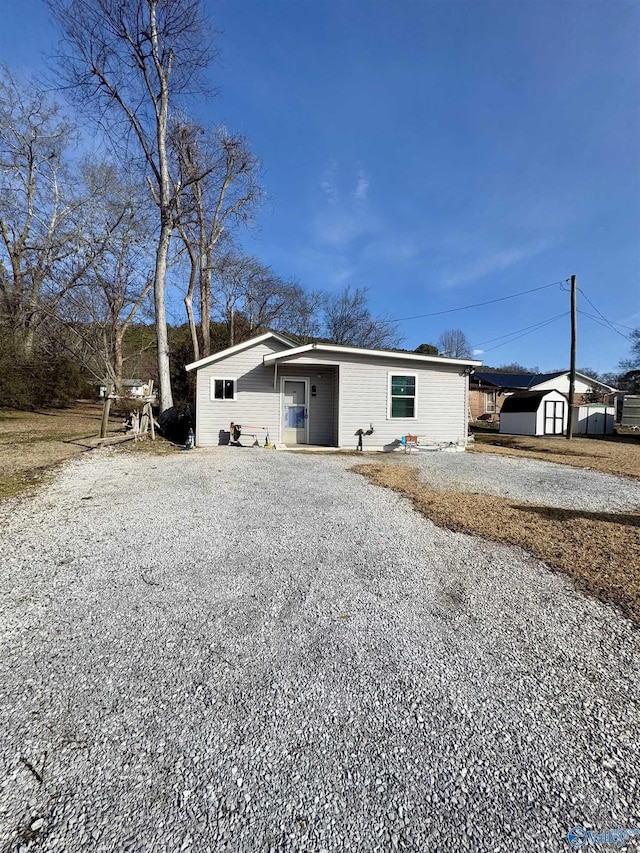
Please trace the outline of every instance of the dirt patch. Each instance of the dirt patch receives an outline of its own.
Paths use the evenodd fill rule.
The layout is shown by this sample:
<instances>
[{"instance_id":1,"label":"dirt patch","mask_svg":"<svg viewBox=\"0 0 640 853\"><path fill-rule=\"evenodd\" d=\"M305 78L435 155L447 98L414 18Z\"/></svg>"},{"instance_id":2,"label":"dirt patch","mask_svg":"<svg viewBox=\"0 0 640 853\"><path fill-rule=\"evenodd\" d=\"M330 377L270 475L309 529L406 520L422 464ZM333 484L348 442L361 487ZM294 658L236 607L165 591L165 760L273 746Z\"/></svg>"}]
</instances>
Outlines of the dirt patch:
<instances>
[{"instance_id":1,"label":"dirt patch","mask_svg":"<svg viewBox=\"0 0 640 853\"><path fill-rule=\"evenodd\" d=\"M493 541L522 547L554 569L569 575L580 589L604 601L618 605L627 616L640 626L640 513L613 513L560 509L514 502L508 499L489 495L439 491L420 481L417 469L401 463L361 464L352 469L374 483L394 490L411 499L417 510L441 527L478 536Z\"/></svg>"},{"instance_id":2,"label":"dirt patch","mask_svg":"<svg viewBox=\"0 0 640 853\"><path fill-rule=\"evenodd\" d=\"M0 499L36 486L53 467L97 446L96 439L100 432L103 406L100 402L82 401L73 407L65 409L40 410L31 412L0 408ZM119 451L160 454L173 452L177 449L159 436L155 442L147 438L136 442L130 441L118 447ZM117 441L125 438L121 414L110 416L107 434L107 440Z\"/></svg>"},{"instance_id":3,"label":"dirt patch","mask_svg":"<svg viewBox=\"0 0 640 853\"><path fill-rule=\"evenodd\" d=\"M14 494L37 483L44 472L52 466L65 461L90 448L88 440L96 437L99 433L102 415L102 404L86 401L66 409L41 410L30 412L8 409L0 409L0 498ZM112 418L109 423L109 436L121 430L121 418Z\"/></svg>"},{"instance_id":4,"label":"dirt patch","mask_svg":"<svg viewBox=\"0 0 640 853\"><path fill-rule=\"evenodd\" d=\"M473 452L496 453L526 458L530 458L594 470L619 476L640 478L640 440L635 436L607 439L585 438L575 438L569 441L565 438L551 438L485 434L476 436L474 444L469 447Z\"/></svg>"}]
</instances>

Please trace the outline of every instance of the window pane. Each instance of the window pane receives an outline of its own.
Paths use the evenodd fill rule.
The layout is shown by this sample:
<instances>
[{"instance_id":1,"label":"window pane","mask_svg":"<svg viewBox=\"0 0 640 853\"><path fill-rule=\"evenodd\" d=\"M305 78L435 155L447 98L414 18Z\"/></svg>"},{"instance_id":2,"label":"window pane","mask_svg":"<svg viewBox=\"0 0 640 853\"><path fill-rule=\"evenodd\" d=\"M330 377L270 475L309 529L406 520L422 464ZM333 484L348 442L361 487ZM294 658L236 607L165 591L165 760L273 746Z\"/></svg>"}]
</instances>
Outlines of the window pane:
<instances>
[{"instance_id":1,"label":"window pane","mask_svg":"<svg viewBox=\"0 0 640 853\"><path fill-rule=\"evenodd\" d=\"M224 395L225 399L234 399L234 380L224 380Z\"/></svg>"},{"instance_id":2,"label":"window pane","mask_svg":"<svg viewBox=\"0 0 640 853\"><path fill-rule=\"evenodd\" d=\"M214 382L215 387L214 394L215 399L224 399L223 390L223 380L216 379Z\"/></svg>"},{"instance_id":3,"label":"window pane","mask_svg":"<svg viewBox=\"0 0 640 853\"><path fill-rule=\"evenodd\" d=\"M391 376L391 390L392 396L415 396L415 377L411 376L399 376Z\"/></svg>"},{"instance_id":4,"label":"window pane","mask_svg":"<svg viewBox=\"0 0 640 853\"><path fill-rule=\"evenodd\" d=\"M414 418L415 402L414 398L393 397L391 403L391 416L399 418Z\"/></svg>"}]
</instances>

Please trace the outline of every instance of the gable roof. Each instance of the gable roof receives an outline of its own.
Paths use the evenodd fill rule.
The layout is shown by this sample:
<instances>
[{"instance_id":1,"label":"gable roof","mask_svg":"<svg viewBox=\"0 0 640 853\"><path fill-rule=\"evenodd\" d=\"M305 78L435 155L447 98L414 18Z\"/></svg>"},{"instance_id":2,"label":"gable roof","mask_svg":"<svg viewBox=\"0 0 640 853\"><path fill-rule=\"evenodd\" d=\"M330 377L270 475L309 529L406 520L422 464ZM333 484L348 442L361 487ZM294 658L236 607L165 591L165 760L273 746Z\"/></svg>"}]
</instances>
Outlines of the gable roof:
<instances>
[{"instance_id":1,"label":"gable roof","mask_svg":"<svg viewBox=\"0 0 640 853\"><path fill-rule=\"evenodd\" d=\"M517 392L507 397L504 402L501 409L501 414L506 413L536 412L538 409L542 400L548 395L554 393L560 393L552 389L545 391L537 391Z\"/></svg>"},{"instance_id":2,"label":"gable roof","mask_svg":"<svg viewBox=\"0 0 640 853\"><path fill-rule=\"evenodd\" d=\"M474 371L473 380L478 380L483 384L490 385L497 388L520 390L533 389L537 386L561 376L569 375L569 370L534 374L529 373L523 374L506 373L482 371ZM609 391L614 391L614 388L587 375L576 372L576 377L588 383L592 383Z\"/></svg>"},{"instance_id":3,"label":"gable roof","mask_svg":"<svg viewBox=\"0 0 640 853\"><path fill-rule=\"evenodd\" d=\"M529 381L535 374L522 374L504 373L480 371L475 371L473 375L473 382L477 380L484 384L491 385L495 387L502 388L525 389L529 387Z\"/></svg>"},{"instance_id":4,"label":"gable roof","mask_svg":"<svg viewBox=\"0 0 640 853\"><path fill-rule=\"evenodd\" d=\"M185 370L190 371L222 359L251 347L266 340L273 338L290 348L294 348L296 346L294 342L287 338L275 332L268 332L241 343L225 349L199 360L185 366Z\"/></svg>"},{"instance_id":5,"label":"gable roof","mask_svg":"<svg viewBox=\"0 0 640 853\"><path fill-rule=\"evenodd\" d=\"M425 355L416 353L392 350L368 349L343 345L320 343L310 343L279 353L275 353L264 356L263 360L264 364L273 364L279 360L312 351L316 351L340 354L349 354L425 362L466 366L482 365L481 361L470 359L458 359Z\"/></svg>"}]
</instances>

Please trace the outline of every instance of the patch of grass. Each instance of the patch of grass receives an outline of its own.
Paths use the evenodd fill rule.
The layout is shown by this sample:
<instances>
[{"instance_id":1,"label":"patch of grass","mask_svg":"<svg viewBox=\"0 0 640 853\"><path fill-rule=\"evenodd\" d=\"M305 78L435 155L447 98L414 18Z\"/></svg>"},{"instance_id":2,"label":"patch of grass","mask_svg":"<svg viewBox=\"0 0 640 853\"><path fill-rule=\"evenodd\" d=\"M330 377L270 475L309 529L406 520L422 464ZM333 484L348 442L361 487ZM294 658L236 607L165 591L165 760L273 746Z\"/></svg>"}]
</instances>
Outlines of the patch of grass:
<instances>
[{"instance_id":1,"label":"patch of grass","mask_svg":"<svg viewBox=\"0 0 640 853\"><path fill-rule=\"evenodd\" d=\"M633 513L613 513L558 509L515 502L509 499L490 495L439 491L420 481L418 471L409 465L394 463L361 464L352 469L374 483L391 489L411 499L417 510L441 527L478 536L491 541L520 546L555 570L567 574L579 589L603 601L615 604L636 623L640 626L640 515Z\"/></svg>"},{"instance_id":2,"label":"patch of grass","mask_svg":"<svg viewBox=\"0 0 640 853\"><path fill-rule=\"evenodd\" d=\"M13 475L0 475L0 499L7 498L28 490L37 485L42 479L44 472L32 472L24 473Z\"/></svg>"},{"instance_id":3,"label":"patch of grass","mask_svg":"<svg viewBox=\"0 0 640 853\"><path fill-rule=\"evenodd\" d=\"M84 440L98 435L102 417L102 404L90 401L83 401L70 408L26 411L5 408L0 410L0 499L14 495L38 484L47 470L87 450L89 446ZM108 426L112 435L121 429L121 422L114 418Z\"/></svg>"},{"instance_id":4,"label":"patch of grass","mask_svg":"<svg viewBox=\"0 0 640 853\"><path fill-rule=\"evenodd\" d=\"M563 437L556 438L482 434L478 434L470 448L473 452L498 453L526 458L531 458L595 470L619 476L640 478L640 442L628 437L596 438L575 438L570 441Z\"/></svg>"}]
</instances>

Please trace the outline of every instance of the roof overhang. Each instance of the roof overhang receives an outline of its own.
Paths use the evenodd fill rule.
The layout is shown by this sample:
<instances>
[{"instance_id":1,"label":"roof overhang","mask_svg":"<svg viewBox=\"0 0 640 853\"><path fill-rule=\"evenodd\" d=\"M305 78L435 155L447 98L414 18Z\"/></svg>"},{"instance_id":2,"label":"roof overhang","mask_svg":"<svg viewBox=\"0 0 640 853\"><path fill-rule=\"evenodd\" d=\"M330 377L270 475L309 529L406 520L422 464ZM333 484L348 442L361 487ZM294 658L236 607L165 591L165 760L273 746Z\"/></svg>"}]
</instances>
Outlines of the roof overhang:
<instances>
[{"instance_id":1,"label":"roof overhang","mask_svg":"<svg viewBox=\"0 0 640 853\"><path fill-rule=\"evenodd\" d=\"M185 370L190 371L218 361L236 353L244 350L269 339L274 339L290 348L296 346L292 341L274 332L268 332L263 334L199 360L185 366Z\"/></svg>"},{"instance_id":2,"label":"roof overhang","mask_svg":"<svg viewBox=\"0 0 640 853\"><path fill-rule=\"evenodd\" d=\"M480 366L483 362L470 359L457 359L424 355L415 353L386 350L378 350L346 346L334 344L312 343L286 350L280 353L275 353L264 356L263 361L265 365L274 364L283 359L287 359L313 351L335 355L355 355L373 358L379 358L415 361L417 362L466 367L473 367Z\"/></svg>"}]
</instances>

